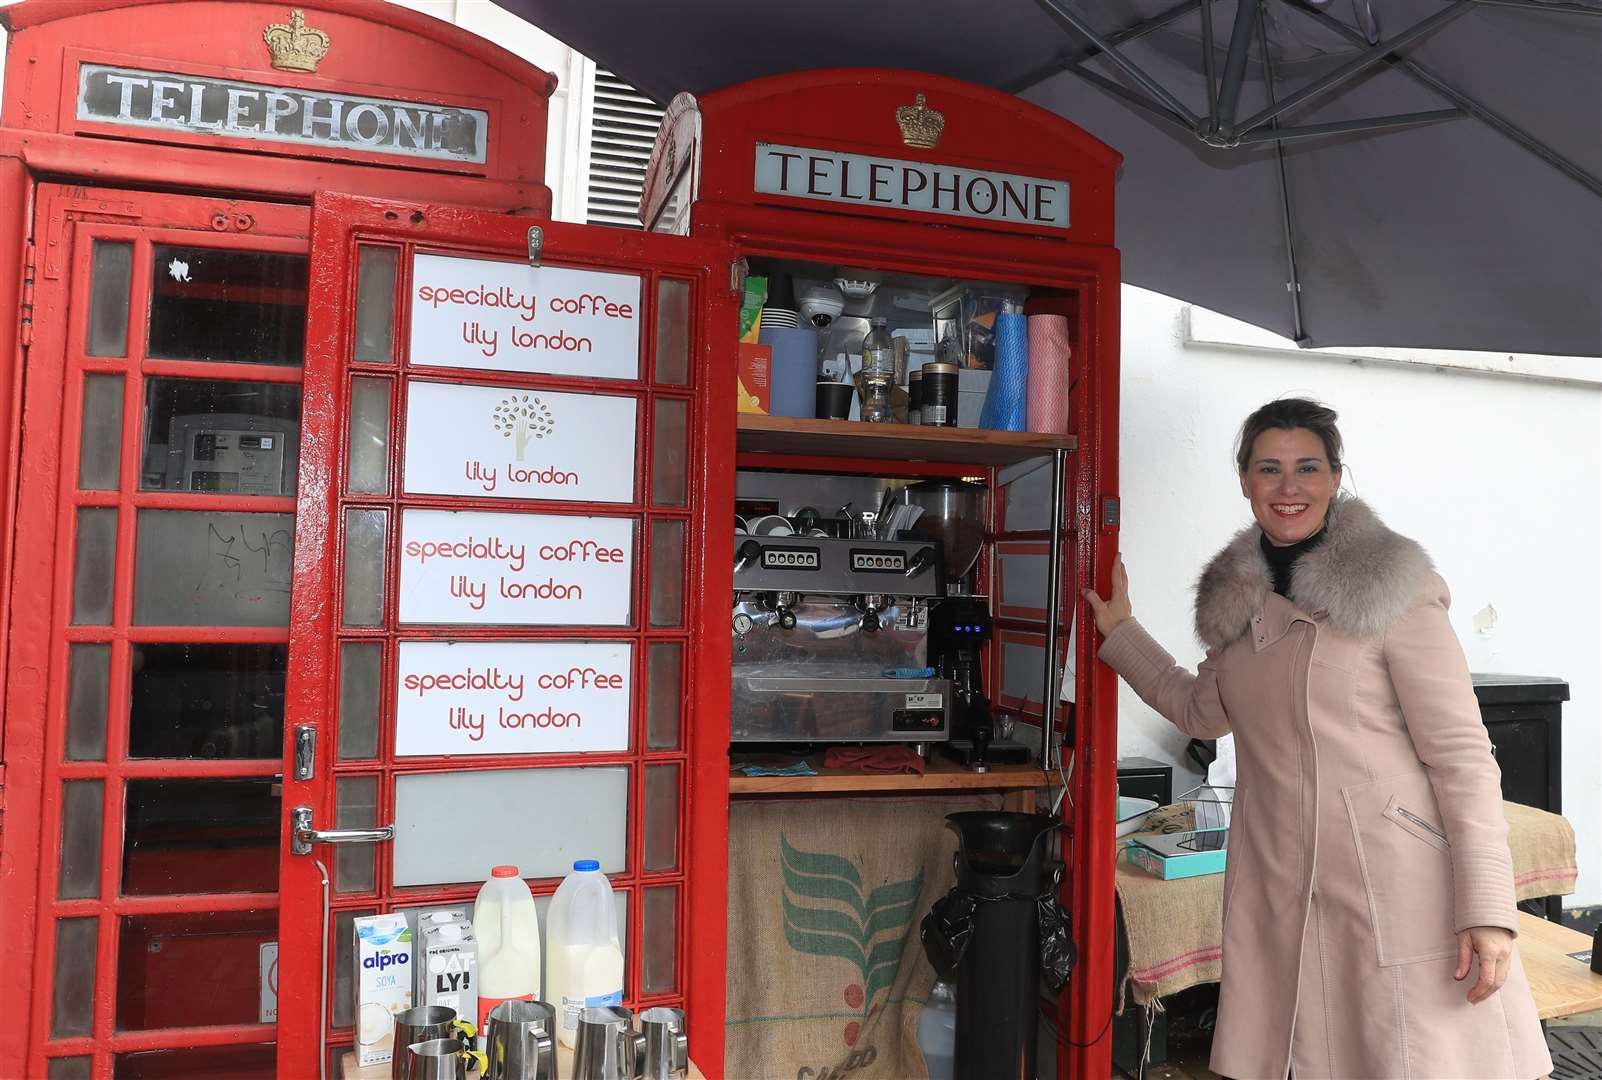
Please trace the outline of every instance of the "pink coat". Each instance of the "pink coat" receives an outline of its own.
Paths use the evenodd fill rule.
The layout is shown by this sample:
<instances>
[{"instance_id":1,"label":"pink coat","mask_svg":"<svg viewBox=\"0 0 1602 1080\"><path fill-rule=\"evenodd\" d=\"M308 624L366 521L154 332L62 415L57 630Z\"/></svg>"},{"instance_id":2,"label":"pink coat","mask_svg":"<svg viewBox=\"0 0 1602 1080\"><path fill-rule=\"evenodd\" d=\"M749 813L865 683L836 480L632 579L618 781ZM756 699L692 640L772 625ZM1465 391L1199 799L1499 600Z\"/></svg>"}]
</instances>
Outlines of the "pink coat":
<instances>
[{"instance_id":1,"label":"pink coat","mask_svg":"<svg viewBox=\"0 0 1602 1080\"><path fill-rule=\"evenodd\" d=\"M1516 948L1511 973L1501 991L1476 1006L1465 1000L1478 968L1462 983L1454 981L1458 931L1479 925L1518 930L1498 768L1478 711L1463 653L1447 619L1448 591L1419 545L1391 531L1358 499L1332 502L1325 541L1297 561L1288 599L1274 593L1255 525L1243 530L1209 563L1198 584L1196 630L1210 651L1195 676L1184 669L1132 618L1109 634L1098 654L1149 704L1190 736L1207 739L1235 732L1238 769L1224 896L1223 976L1211 1068L1232 1078L1362 1078L1533 1078L1550 1072L1551 1063Z\"/></svg>"}]
</instances>

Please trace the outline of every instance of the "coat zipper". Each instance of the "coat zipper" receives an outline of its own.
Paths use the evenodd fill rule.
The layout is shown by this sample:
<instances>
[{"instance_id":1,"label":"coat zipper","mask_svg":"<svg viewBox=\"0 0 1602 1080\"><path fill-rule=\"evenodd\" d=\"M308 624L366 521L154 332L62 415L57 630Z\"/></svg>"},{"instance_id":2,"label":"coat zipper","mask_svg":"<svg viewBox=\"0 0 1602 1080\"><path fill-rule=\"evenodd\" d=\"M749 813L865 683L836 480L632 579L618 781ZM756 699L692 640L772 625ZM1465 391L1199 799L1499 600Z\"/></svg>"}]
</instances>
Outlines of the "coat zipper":
<instances>
[{"instance_id":1,"label":"coat zipper","mask_svg":"<svg viewBox=\"0 0 1602 1080\"><path fill-rule=\"evenodd\" d=\"M1398 805L1394 808L1397 815L1403 817L1413 824L1427 831L1438 838L1444 843L1449 844L1449 840L1443 831L1421 817Z\"/></svg>"}]
</instances>

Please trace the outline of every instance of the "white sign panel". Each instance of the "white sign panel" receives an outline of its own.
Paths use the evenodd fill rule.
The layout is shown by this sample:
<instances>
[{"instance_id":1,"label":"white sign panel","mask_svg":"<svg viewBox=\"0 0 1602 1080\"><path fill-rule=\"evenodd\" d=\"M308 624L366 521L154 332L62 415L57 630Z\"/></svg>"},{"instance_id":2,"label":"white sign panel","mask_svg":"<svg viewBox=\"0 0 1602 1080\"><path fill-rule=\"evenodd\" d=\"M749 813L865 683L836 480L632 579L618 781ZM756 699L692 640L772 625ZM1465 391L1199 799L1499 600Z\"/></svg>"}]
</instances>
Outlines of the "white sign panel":
<instances>
[{"instance_id":1,"label":"white sign panel","mask_svg":"<svg viewBox=\"0 0 1602 1080\"><path fill-rule=\"evenodd\" d=\"M206 136L258 140L475 163L486 162L489 116L483 110L332 93L325 91L81 63L76 112L78 120Z\"/></svg>"},{"instance_id":2,"label":"white sign panel","mask_svg":"<svg viewBox=\"0 0 1602 1080\"><path fill-rule=\"evenodd\" d=\"M1065 230L1069 227L1069 185L1066 181L974 169L955 165L927 163L776 144L756 144L754 191L761 193L860 206L871 206Z\"/></svg>"},{"instance_id":3,"label":"white sign panel","mask_svg":"<svg viewBox=\"0 0 1602 1080\"><path fill-rule=\"evenodd\" d=\"M259 944L258 953L259 1008L259 1023L266 1024L278 1023L278 962L279 946L276 941Z\"/></svg>"},{"instance_id":4,"label":"white sign panel","mask_svg":"<svg viewBox=\"0 0 1602 1080\"><path fill-rule=\"evenodd\" d=\"M639 373L641 285L636 275L494 260L419 254L414 258L410 334L410 363L422 365L615 379L635 379Z\"/></svg>"},{"instance_id":5,"label":"white sign panel","mask_svg":"<svg viewBox=\"0 0 1602 1080\"><path fill-rule=\"evenodd\" d=\"M626 642L403 642L398 646L395 753L399 756L567 753L627 750L629 741L632 647Z\"/></svg>"},{"instance_id":6,"label":"white sign panel","mask_svg":"<svg viewBox=\"0 0 1602 1080\"><path fill-rule=\"evenodd\" d=\"M401 566L398 603L399 621L410 624L543 625L627 625L630 616L634 537L634 520L621 518L405 509L402 513Z\"/></svg>"},{"instance_id":7,"label":"white sign panel","mask_svg":"<svg viewBox=\"0 0 1602 1080\"><path fill-rule=\"evenodd\" d=\"M627 503L634 499L637 399L632 397L563 393L522 388L436 383L409 381L403 487L407 493Z\"/></svg>"}]
</instances>

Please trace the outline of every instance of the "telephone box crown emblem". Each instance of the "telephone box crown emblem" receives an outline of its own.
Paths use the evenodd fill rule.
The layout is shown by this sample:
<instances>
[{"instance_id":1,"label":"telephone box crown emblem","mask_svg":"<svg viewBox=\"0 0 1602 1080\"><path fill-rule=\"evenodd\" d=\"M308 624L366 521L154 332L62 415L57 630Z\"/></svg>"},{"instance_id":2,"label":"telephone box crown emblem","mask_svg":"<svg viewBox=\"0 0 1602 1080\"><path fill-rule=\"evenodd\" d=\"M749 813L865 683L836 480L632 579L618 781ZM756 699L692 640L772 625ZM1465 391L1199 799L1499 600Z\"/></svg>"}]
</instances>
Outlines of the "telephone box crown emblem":
<instances>
[{"instance_id":1,"label":"telephone box crown emblem","mask_svg":"<svg viewBox=\"0 0 1602 1080\"><path fill-rule=\"evenodd\" d=\"M262 34L270 52L272 67L279 70L310 73L315 72L320 61L329 50L331 38L325 31L306 26L303 10L293 9L290 14L290 23L270 23Z\"/></svg>"},{"instance_id":2,"label":"telephone box crown emblem","mask_svg":"<svg viewBox=\"0 0 1602 1080\"><path fill-rule=\"evenodd\" d=\"M927 107L924 93L915 95L915 105L901 106L896 111L896 118L902 132L903 142L908 146L922 148L933 148L937 146L945 125L944 115L938 111Z\"/></svg>"}]
</instances>

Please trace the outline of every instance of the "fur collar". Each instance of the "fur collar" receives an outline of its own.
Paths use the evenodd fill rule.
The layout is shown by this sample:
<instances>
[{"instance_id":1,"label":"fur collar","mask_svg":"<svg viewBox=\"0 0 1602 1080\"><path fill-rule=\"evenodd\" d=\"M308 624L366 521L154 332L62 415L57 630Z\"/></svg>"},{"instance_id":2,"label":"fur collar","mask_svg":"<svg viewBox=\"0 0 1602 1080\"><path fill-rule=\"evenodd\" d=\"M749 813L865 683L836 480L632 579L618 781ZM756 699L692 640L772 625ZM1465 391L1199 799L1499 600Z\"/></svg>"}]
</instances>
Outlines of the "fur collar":
<instances>
[{"instance_id":1,"label":"fur collar","mask_svg":"<svg viewBox=\"0 0 1602 1080\"><path fill-rule=\"evenodd\" d=\"M1329 506L1326 539L1295 563L1288 599L1305 613L1327 612L1328 624L1340 632L1360 636L1380 634L1408 610L1434 568L1428 556L1419 544L1390 530L1366 504L1353 496L1338 496ZM1209 563L1198 580L1195 610L1196 634L1209 649L1220 648L1245 635L1272 590L1272 576L1259 545L1260 528L1255 523L1241 530Z\"/></svg>"}]
</instances>

